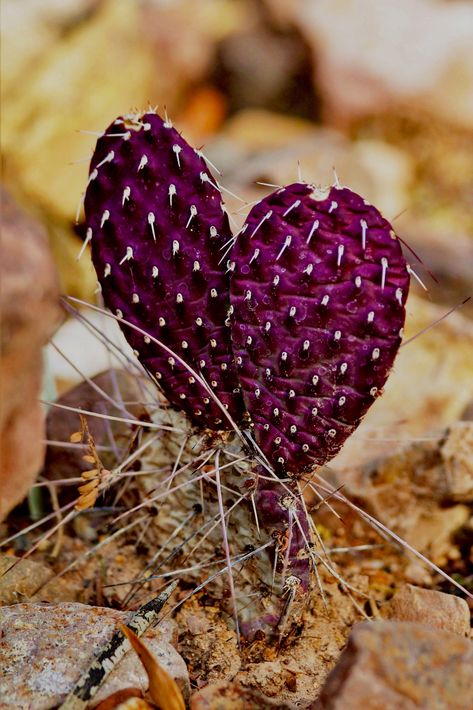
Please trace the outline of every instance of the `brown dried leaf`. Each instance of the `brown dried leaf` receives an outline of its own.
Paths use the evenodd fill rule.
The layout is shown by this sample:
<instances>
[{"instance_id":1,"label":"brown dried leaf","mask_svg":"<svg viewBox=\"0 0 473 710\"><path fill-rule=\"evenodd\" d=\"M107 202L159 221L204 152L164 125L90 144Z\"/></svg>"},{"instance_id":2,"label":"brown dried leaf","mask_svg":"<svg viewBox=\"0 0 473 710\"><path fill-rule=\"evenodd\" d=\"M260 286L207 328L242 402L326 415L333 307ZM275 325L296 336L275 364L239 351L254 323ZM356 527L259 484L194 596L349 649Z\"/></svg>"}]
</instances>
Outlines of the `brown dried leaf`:
<instances>
[{"instance_id":1,"label":"brown dried leaf","mask_svg":"<svg viewBox=\"0 0 473 710\"><path fill-rule=\"evenodd\" d=\"M82 479L86 480L87 481L91 479L96 478L99 476L100 472L98 469L91 469L93 470L84 471L81 475Z\"/></svg>"},{"instance_id":2,"label":"brown dried leaf","mask_svg":"<svg viewBox=\"0 0 473 710\"><path fill-rule=\"evenodd\" d=\"M154 705L150 705L147 701L141 698L132 697L116 707L116 710L152 710L156 707Z\"/></svg>"},{"instance_id":3,"label":"brown dried leaf","mask_svg":"<svg viewBox=\"0 0 473 710\"><path fill-rule=\"evenodd\" d=\"M185 710L185 703L182 695L174 679L163 669L154 656L137 636L130 629L121 624L120 628L122 632L127 638L140 659L147 673L149 680L149 692L152 699L162 710Z\"/></svg>"},{"instance_id":4,"label":"brown dried leaf","mask_svg":"<svg viewBox=\"0 0 473 710\"><path fill-rule=\"evenodd\" d=\"M131 699L137 699L142 700L142 691L138 688L131 687L118 690L107 697L96 706L96 710L118 710L118 708L123 708L127 701ZM149 705L145 706L149 708Z\"/></svg>"},{"instance_id":5,"label":"brown dried leaf","mask_svg":"<svg viewBox=\"0 0 473 710\"><path fill-rule=\"evenodd\" d=\"M89 454L86 454L82 457L85 462L90 463L96 463L96 460L94 456Z\"/></svg>"},{"instance_id":6,"label":"brown dried leaf","mask_svg":"<svg viewBox=\"0 0 473 710\"><path fill-rule=\"evenodd\" d=\"M99 482L98 478L94 477L93 479L88 481L89 482L82 484L84 485L79 486L78 490L81 496L81 497L86 495L98 488Z\"/></svg>"},{"instance_id":7,"label":"brown dried leaf","mask_svg":"<svg viewBox=\"0 0 473 710\"><path fill-rule=\"evenodd\" d=\"M77 511L81 511L93 506L97 498L97 491L95 490L85 496L81 496L74 507Z\"/></svg>"}]
</instances>

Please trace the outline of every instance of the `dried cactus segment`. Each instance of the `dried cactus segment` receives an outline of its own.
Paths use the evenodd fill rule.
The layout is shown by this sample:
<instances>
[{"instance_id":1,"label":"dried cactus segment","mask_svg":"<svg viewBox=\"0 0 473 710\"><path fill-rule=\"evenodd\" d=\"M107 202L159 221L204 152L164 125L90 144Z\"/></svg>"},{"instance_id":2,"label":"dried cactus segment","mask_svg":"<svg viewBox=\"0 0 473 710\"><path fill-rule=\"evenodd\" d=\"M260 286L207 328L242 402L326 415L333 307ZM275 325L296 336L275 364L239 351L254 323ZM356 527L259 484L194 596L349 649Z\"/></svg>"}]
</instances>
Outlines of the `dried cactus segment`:
<instances>
[{"instance_id":1,"label":"dried cactus segment","mask_svg":"<svg viewBox=\"0 0 473 710\"><path fill-rule=\"evenodd\" d=\"M409 275L399 242L390 225L375 208L349 189L333 187L326 191L318 191L311 185L297 183L273 192L252 209L234 247L231 257L235 264L231 280L232 338L244 399L254 425L257 442L278 474L299 476L316 465L323 465L336 454L381 391L400 345L409 283Z\"/></svg>"},{"instance_id":2,"label":"dried cactus segment","mask_svg":"<svg viewBox=\"0 0 473 710\"><path fill-rule=\"evenodd\" d=\"M308 515L303 506L300 493L293 482L283 483L276 479L268 480L266 471L261 469L262 476L258 480L255 496L255 502L258 513L259 524L266 530L271 530L276 540L277 570L283 577L283 586L287 589L291 586L301 592L308 592L311 581L311 563L308 550L309 542L313 539L308 522Z\"/></svg>"},{"instance_id":3,"label":"dried cactus segment","mask_svg":"<svg viewBox=\"0 0 473 710\"><path fill-rule=\"evenodd\" d=\"M186 412L193 422L212 429L229 429L227 418L207 391L177 359L182 359L203 377L235 420L242 419L243 406L232 356L230 338L226 322L229 299L228 277L219 262L222 247L231 236L228 218L222 207L220 192L200 153L189 146L169 122L151 112L143 115L119 118L110 125L99 140L91 162L89 180L85 198L87 233L92 245L92 256L106 305L118 316L122 317L147 333L143 335L124 325L125 336L149 374L161 387L170 402ZM152 341L153 336L174 352L168 352Z\"/></svg>"}]
</instances>

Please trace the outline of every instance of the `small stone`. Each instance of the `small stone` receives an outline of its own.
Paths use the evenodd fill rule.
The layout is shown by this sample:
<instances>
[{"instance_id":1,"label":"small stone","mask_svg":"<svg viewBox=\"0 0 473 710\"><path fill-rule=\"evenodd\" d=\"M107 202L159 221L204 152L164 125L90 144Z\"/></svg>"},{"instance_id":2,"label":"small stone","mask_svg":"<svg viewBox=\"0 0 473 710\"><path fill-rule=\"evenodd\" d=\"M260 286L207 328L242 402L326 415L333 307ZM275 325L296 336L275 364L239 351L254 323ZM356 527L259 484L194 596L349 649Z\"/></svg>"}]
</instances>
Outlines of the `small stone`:
<instances>
[{"instance_id":1,"label":"small stone","mask_svg":"<svg viewBox=\"0 0 473 710\"><path fill-rule=\"evenodd\" d=\"M420 708L436 708L444 710L462 710L473 707L473 643L453 633L429 628L422 624L407 622L379 621L358 624L351 633L348 644L334 670L330 673L317 701L311 706L312 710L358 710L364 708L390 710L416 710Z\"/></svg>"},{"instance_id":2,"label":"small stone","mask_svg":"<svg viewBox=\"0 0 473 710\"><path fill-rule=\"evenodd\" d=\"M450 594L405 584L382 609L383 614L387 619L423 623L432 627L466 636L470 633L470 614L468 605L465 600Z\"/></svg>"},{"instance_id":3,"label":"small stone","mask_svg":"<svg viewBox=\"0 0 473 710\"><path fill-rule=\"evenodd\" d=\"M47 583L53 575L53 571L43 564L27 559L21 560L13 556L5 555L0 557L0 604L15 604L30 598L39 587Z\"/></svg>"},{"instance_id":4,"label":"small stone","mask_svg":"<svg viewBox=\"0 0 473 710\"><path fill-rule=\"evenodd\" d=\"M245 688L235 682L231 683L220 683L210 684L193 695L190 702L190 710L269 710L273 708L278 708L281 710L289 710L291 706L268 698L251 688Z\"/></svg>"},{"instance_id":5,"label":"small stone","mask_svg":"<svg viewBox=\"0 0 473 710\"><path fill-rule=\"evenodd\" d=\"M44 710L60 705L80 677L88 668L94 657L108 642L120 623L126 623L131 614L106 608L85 606L81 604L67 603L57 605L23 604L0 608L1 663L0 697L8 701L8 707L29 708ZM175 628L175 621L165 619L155 628L149 628L144 637L144 641L164 669L174 678L185 698L189 693L189 679L184 661L171 644ZM94 705L118 690L131 687L147 688L148 678L136 654L129 652L110 674L94 698Z\"/></svg>"},{"instance_id":6,"label":"small stone","mask_svg":"<svg viewBox=\"0 0 473 710\"><path fill-rule=\"evenodd\" d=\"M406 567L404 571L404 577L407 582L415 585L428 587L432 585L432 575L429 571L429 569L418 560L412 560Z\"/></svg>"},{"instance_id":7,"label":"small stone","mask_svg":"<svg viewBox=\"0 0 473 710\"><path fill-rule=\"evenodd\" d=\"M447 487L447 494L456 501L467 502L473 501L473 422L458 422L447 431L446 438L441 448L441 453Z\"/></svg>"}]
</instances>

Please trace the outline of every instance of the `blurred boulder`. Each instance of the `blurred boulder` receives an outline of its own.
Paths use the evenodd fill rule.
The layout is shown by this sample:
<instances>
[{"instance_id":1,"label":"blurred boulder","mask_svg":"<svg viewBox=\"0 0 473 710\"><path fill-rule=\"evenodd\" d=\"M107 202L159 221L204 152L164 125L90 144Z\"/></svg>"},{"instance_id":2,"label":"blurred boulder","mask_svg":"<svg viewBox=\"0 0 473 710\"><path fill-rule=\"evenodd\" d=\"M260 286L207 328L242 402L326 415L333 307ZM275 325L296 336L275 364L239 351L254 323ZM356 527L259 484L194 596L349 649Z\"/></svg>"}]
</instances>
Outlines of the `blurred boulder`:
<instances>
[{"instance_id":1,"label":"blurred boulder","mask_svg":"<svg viewBox=\"0 0 473 710\"><path fill-rule=\"evenodd\" d=\"M211 62L216 42L232 29L239 16L228 4L228 12L208 1L196 4L187 0L170 3L147 0L139 3L110 0L81 0L77 2L50 0L44 2L7 0L2 11L3 36L2 55L5 77L3 88L2 143L6 179L15 186L23 201L32 201L37 205L50 229L51 245L60 268L63 289L70 294L91 298L95 281L87 252L78 264L76 258L82 244L71 229L77 214L81 214L81 196L86 186L89 159L97 137L116 116L159 103L172 113L178 107L186 88L202 79Z\"/></svg>"},{"instance_id":2,"label":"blurred boulder","mask_svg":"<svg viewBox=\"0 0 473 710\"><path fill-rule=\"evenodd\" d=\"M389 220L409 204L409 190L413 175L413 165L410 156L401 150L380 140L360 140L353 142L336 130L318 126L304 119L273 113L259 109L246 109L233 116L226 124L223 131L207 146L205 152L224 174L226 183L235 192L250 201L264 196L271 188L255 186L256 180L278 185L290 184L302 177L305 181L324 185L333 184L336 172L341 183L358 192L380 209Z\"/></svg>"},{"instance_id":3,"label":"blurred boulder","mask_svg":"<svg viewBox=\"0 0 473 710\"><path fill-rule=\"evenodd\" d=\"M359 623L351 633L348 644L339 661L329 676L316 703L311 706L312 710L396 710L415 710L419 708L435 708L449 710L464 710L473 706L473 643L455 634L415 623L384 621Z\"/></svg>"},{"instance_id":4,"label":"blurred boulder","mask_svg":"<svg viewBox=\"0 0 473 710\"><path fill-rule=\"evenodd\" d=\"M315 67L315 84L323 99L327 119L331 122L346 123L371 114L402 110L406 107L414 108L462 127L473 128L473 6L467 1L445 2L441 0L366 0L317 0L302 2L295 0L265 0L281 23L295 25L312 47Z\"/></svg>"},{"instance_id":5,"label":"blurred boulder","mask_svg":"<svg viewBox=\"0 0 473 710\"><path fill-rule=\"evenodd\" d=\"M449 632L457 633L463 636L468 636L470 632L470 612L467 602L459 597L434 590L420 588L406 583L382 608L382 613L385 618L400 621L407 621L420 623Z\"/></svg>"},{"instance_id":6,"label":"blurred boulder","mask_svg":"<svg viewBox=\"0 0 473 710\"><path fill-rule=\"evenodd\" d=\"M41 391L43 364L42 348L60 320L59 294L57 277L43 229L33 220L23 213L7 193L2 190L2 257L0 267L2 287L0 308L1 318L1 358L0 362L1 400L0 423L1 446L0 451L0 520L25 496L42 465L44 452L44 412L38 400Z\"/></svg>"}]
</instances>

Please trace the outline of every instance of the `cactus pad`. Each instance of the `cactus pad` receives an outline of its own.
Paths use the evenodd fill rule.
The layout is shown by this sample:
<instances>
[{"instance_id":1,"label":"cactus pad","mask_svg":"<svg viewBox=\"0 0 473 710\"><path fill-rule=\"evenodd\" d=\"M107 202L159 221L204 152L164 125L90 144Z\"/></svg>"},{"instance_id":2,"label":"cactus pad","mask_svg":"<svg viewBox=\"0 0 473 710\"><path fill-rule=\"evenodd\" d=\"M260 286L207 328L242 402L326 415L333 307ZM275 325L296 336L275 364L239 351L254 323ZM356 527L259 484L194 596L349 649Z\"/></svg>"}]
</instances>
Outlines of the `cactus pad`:
<instances>
[{"instance_id":1,"label":"cactus pad","mask_svg":"<svg viewBox=\"0 0 473 710\"><path fill-rule=\"evenodd\" d=\"M204 379L234 419L240 420L244 410L232 356L228 322L229 285L225 267L219 264L223 247L231 237L228 218L221 205L221 194L201 154L189 146L171 124L152 112L138 116L119 118L110 125L98 141L91 163L85 202L87 238L91 243L93 260L105 302L112 312L141 329L143 334L123 324L125 336L150 376L160 385L168 400L201 426L216 429L230 428L227 419L209 392L183 364L182 360ZM153 342L152 338L159 340L168 350Z\"/></svg>"},{"instance_id":2,"label":"cactus pad","mask_svg":"<svg viewBox=\"0 0 473 710\"><path fill-rule=\"evenodd\" d=\"M231 258L234 262L231 282L232 338L244 399L253 423L257 442L279 475L300 475L314 466L324 464L337 453L381 391L400 345L410 276L400 245L390 225L375 208L349 189L336 187L324 192L306 184L294 184L274 192L253 207L232 251Z\"/></svg>"}]
</instances>

